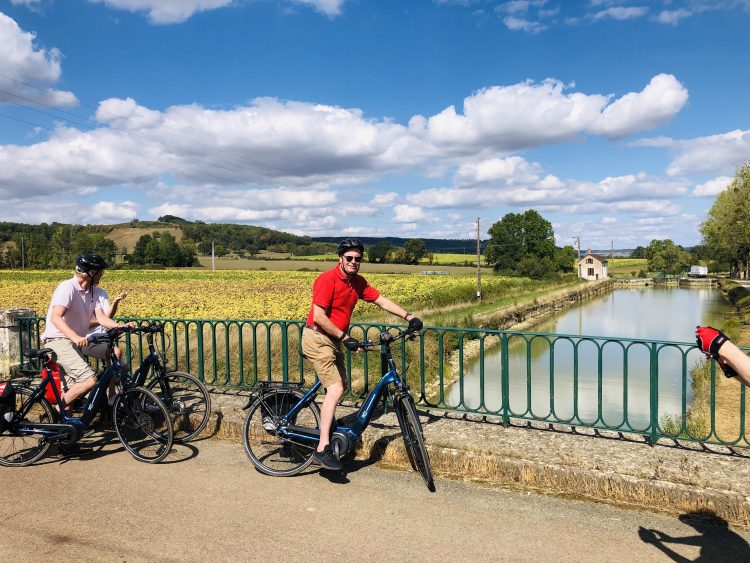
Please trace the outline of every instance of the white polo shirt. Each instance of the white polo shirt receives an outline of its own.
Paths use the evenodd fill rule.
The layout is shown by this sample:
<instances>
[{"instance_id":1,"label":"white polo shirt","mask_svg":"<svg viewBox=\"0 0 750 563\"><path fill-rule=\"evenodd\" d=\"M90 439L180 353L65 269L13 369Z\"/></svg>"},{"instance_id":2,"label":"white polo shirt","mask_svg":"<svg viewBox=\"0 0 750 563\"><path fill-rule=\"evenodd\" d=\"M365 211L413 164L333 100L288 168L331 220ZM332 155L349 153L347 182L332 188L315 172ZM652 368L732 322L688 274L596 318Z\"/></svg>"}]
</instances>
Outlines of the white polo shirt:
<instances>
[{"instance_id":1,"label":"white polo shirt","mask_svg":"<svg viewBox=\"0 0 750 563\"><path fill-rule=\"evenodd\" d=\"M53 294L47 314L45 329L41 336L42 340L65 337L54 325L51 320L54 307L59 305L66 308L63 318L71 329L80 336L86 335L89 331L90 320L95 317L95 310L102 307L102 299L108 299L106 292L98 287L94 287L92 293L91 288L84 290L74 274L73 278L64 281L58 285Z\"/></svg>"}]
</instances>

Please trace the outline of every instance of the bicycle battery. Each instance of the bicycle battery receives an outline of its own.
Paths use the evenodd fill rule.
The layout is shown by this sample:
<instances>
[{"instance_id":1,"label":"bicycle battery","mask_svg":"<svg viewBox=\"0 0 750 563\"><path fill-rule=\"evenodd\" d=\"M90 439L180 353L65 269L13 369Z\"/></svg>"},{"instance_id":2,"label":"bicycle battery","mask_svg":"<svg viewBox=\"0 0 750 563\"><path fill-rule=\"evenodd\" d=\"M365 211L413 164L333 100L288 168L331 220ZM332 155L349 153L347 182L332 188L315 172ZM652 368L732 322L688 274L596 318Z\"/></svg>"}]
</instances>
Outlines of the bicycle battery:
<instances>
[{"instance_id":1,"label":"bicycle battery","mask_svg":"<svg viewBox=\"0 0 750 563\"><path fill-rule=\"evenodd\" d=\"M53 383L57 390L59 395L62 396L60 373L60 366L55 362L48 360L47 364L43 367L41 376L42 375L43 380L49 373L52 377ZM52 404L57 404L57 399L51 385L48 385L45 389L45 398Z\"/></svg>"}]
</instances>

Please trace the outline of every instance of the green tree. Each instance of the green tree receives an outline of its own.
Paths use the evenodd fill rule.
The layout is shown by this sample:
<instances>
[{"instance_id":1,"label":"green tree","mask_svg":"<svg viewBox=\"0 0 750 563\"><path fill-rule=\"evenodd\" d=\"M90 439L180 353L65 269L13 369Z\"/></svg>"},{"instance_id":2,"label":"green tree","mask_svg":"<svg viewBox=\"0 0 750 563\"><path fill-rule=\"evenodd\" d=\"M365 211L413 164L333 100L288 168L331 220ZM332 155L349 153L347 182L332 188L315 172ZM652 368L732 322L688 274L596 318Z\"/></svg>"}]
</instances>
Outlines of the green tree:
<instances>
[{"instance_id":1,"label":"green tree","mask_svg":"<svg viewBox=\"0 0 750 563\"><path fill-rule=\"evenodd\" d=\"M694 260L693 256L678 245L675 245L670 239L658 240L651 240L651 242L645 252L648 257L648 265L649 271L659 272L667 274L675 275L689 268Z\"/></svg>"},{"instance_id":2,"label":"green tree","mask_svg":"<svg viewBox=\"0 0 750 563\"><path fill-rule=\"evenodd\" d=\"M708 218L701 226L701 230L705 243L712 258L720 262L725 262L730 266L730 275L746 279L750 278L750 161L746 161L738 170L733 180L727 189L721 192L707 214Z\"/></svg>"},{"instance_id":3,"label":"green tree","mask_svg":"<svg viewBox=\"0 0 750 563\"><path fill-rule=\"evenodd\" d=\"M371 263L384 263L387 261L388 255L391 250L391 244L387 241L381 241L372 245L367 248L368 261Z\"/></svg>"},{"instance_id":4,"label":"green tree","mask_svg":"<svg viewBox=\"0 0 750 563\"><path fill-rule=\"evenodd\" d=\"M574 272L576 268L577 252L572 246L568 245L561 249L557 249L555 256L555 263L557 271L562 272Z\"/></svg>"},{"instance_id":5,"label":"green tree","mask_svg":"<svg viewBox=\"0 0 750 563\"><path fill-rule=\"evenodd\" d=\"M425 241L421 239L411 239L406 242L404 249L406 254L406 261L410 264L418 264L421 259L426 255L427 249Z\"/></svg>"},{"instance_id":6,"label":"green tree","mask_svg":"<svg viewBox=\"0 0 750 563\"><path fill-rule=\"evenodd\" d=\"M550 262L554 259L556 252L554 241L554 233L551 223L542 217L539 213L532 209L520 214L511 213L506 215L489 229L490 239L485 250L485 257L488 264L492 264L496 271L512 273L520 272L519 265L524 258L541 260L546 257ZM524 269L529 270L525 265Z\"/></svg>"}]
</instances>

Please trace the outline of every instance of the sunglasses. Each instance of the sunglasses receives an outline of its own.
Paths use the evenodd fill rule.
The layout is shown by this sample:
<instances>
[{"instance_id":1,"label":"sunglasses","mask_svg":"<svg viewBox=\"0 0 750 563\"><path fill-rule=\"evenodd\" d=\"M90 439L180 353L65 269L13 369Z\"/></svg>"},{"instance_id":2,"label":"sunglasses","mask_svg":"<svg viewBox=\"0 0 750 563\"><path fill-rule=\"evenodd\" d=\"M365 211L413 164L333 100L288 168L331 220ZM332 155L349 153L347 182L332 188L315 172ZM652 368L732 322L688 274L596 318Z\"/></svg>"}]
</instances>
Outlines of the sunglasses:
<instances>
[{"instance_id":1,"label":"sunglasses","mask_svg":"<svg viewBox=\"0 0 750 563\"><path fill-rule=\"evenodd\" d=\"M356 263L360 263L362 260L362 256L358 256L345 255L343 256L346 260L346 262L350 263L353 259Z\"/></svg>"}]
</instances>

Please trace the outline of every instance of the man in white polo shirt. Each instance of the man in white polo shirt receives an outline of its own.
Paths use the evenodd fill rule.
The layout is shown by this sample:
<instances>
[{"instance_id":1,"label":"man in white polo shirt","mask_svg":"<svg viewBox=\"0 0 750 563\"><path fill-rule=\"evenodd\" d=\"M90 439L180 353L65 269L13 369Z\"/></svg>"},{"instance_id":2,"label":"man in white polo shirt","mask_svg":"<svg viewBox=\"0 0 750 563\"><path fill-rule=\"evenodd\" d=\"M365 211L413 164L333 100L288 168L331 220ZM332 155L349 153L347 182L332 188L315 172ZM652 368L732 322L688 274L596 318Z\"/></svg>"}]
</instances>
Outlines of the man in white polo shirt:
<instances>
[{"instance_id":1,"label":"man in white polo shirt","mask_svg":"<svg viewBox=\"0 0 750 563\"><path fill-rule=\"evenodd\" d=\"M85 254L77 258L74 277L59 284L53 294L47 314L45 330L41 336L45 346L53 350L64 373L67 389L63 394L63 408L88 391L97 383L96 375L84 357L81 349L88 344L86 335L89 331L90 323L94 318L103 328L112 328L126 326L106 316L101 305L102 297L106 298L106 294L97 285L103 271L108 266L103 258L95 254Z\"/></svg>"}]
</instances>

